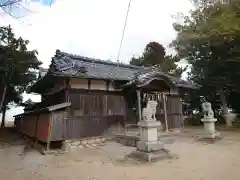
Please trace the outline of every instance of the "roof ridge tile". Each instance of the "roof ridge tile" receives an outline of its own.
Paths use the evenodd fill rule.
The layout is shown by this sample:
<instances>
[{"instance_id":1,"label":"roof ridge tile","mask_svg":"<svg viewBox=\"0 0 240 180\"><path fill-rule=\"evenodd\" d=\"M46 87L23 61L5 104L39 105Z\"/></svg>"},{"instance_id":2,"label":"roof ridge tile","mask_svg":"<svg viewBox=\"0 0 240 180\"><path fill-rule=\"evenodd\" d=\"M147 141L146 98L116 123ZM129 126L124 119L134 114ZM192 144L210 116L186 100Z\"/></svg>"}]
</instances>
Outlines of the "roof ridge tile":
<instances>
[{"instance_id":1,"label":"roof ridge tile","mask_svg":"<svg viewBox=\"0 0 240 180\"><path fill-rule=\"evenodd\" d=\"M75 54L71 53L63 52L65 51L56 50L55 60L56 59L58 59L58 56L63 56L68 57L74 60L86 61L89 62L108 65L114 66L118 66L126 68L137 69L142 69L143 67L132 65L131 65L124 63L120 63L114 62L110 60L103 60L96 58L92 58L88 57Z\"/></svg>"}]
</instances>

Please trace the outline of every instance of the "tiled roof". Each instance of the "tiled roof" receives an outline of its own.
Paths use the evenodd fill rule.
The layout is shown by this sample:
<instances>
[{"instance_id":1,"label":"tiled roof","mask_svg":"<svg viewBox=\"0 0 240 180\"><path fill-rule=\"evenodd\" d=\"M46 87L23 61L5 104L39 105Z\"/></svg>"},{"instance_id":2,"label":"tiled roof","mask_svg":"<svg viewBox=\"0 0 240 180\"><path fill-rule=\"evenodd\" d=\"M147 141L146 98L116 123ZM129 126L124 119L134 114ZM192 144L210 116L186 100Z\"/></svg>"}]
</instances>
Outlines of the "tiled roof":
<instances>
[{"instance_id":1,"label":"tiled roof","mask_svg":"<svg viewBox=\"0 0 240 180\"><path fill-rule=\"evenodd\" d=\"M48 71L48 74L59 75L57 76L78 77L87 78L100 79L119 80L123 80L130 81L128 84L134 83L137 77L141 79L145 78L152 74L158 74L167 78L174 84L178 87L194 88L192 84L179 78L176 78L168 75L158 70L159 71L151 71L157 68L147 68L119 63L115 63L113 62L100 60L72 54L67 53L57 50L56 55L52 58L52 62Z\"/></svg>"},{"instance_id":2,"label":"tiled roof","mask_svg":"<svg viewBox=\"0 0 240 180\"><path fill-rule=\"evenodd\" d=\"M194 88L193 84L192 84L189 82L176 77L171 76L161 71L161 69L158 65L154 65L156 66L146 67L140 71L138 71L132 79L132 80L127 83L126 85L136 84L138 87L144 86L152 80L160 78L173 85L173 86L189 88Z\"/></svg>"},{"instance_id":3,"label":"tiled roof","mask_svg":"<svg viewBox=\"0 0 240 180\"><path fill-rule=\"evenodd\" d=\"M76 77L94 78L99 79L123 80L131 80L136 72L137 72L143 68L141 67L117 63L106 61L95 59L85 57L66 53L59 51L57 51L55 57L52 58L52 63L50 66L49 73L57 75Z\"/></svg>"},{"instance_id":4,"label":"tiled roof","mask_svg":"<svg viewBox=\"0 0 240 180\"><path fill-rule=\"evenodd\" d=\"M175 81L176 86L179 87L187 88L192 89L198 89L199 87L195 84L185 80L171 76L169 76L170 80Z\"/></svg>"}]
</instances>

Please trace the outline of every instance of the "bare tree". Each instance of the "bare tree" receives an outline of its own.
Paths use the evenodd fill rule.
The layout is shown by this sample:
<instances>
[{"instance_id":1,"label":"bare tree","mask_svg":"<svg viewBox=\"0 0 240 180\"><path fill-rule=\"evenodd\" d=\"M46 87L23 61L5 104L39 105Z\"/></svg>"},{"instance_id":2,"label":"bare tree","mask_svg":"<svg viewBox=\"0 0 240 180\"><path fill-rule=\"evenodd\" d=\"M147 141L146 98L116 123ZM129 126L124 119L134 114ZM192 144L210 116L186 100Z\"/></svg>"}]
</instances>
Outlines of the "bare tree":
<instances>
[{"instance_id":1,"label":"bare tree","mask_svg":"<svg viewBox=\"0 0 240 180\"><path fill-rule=\"evenodd\" d=\"M23 0L0 0L0 11L2 8L2 11L13 18L22 21L19 19L25 17L23 16L19 17L19 16L20 15L16 16L13 14L14 10L14 8L20 8L28 12L33 13L34 13L34 12L24 6L25 5L27 4L23 2L25 1ZM51 6L53 4L54 0L49 0L49 5Z\"/></svg>"},{"instance_id":2,"label":"bare tree","mask_svg":"<svg viewBox=\"0 0 240 180\"><path fill-rule=\"evenodd\" d=\"M13 6L17 6L21 4L20 3L23 1L21 0L6 0L6 1L0 4L0 8L5 12L9 13L9 10L11 10Z\"/></svg>"},{"instance_id":3,"label":"bare tree","mask_svg":"<svg viewBox=\"0 0 240 180\"><path fill-rule=\"evenodd\" d=\"M21 17L18 17L12 14L13 7L14 8L22 7L24 8L22 4L23 0L5 0L5 3L4 1L0 3L0 7L3 11L5 13L9 15L15 19L19 19Z\"/></svg>"}]
</instances>

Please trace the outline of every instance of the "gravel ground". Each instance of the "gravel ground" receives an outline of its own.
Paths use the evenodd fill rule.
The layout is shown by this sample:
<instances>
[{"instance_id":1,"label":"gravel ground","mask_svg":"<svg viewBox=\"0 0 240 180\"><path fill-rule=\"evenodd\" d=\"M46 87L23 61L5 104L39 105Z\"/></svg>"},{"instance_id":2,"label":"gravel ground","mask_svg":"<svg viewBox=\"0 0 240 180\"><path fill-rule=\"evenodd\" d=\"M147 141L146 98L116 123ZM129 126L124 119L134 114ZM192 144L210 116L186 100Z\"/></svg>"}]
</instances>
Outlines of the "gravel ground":
<instances>
[{"instance_id":1,"label":"gravel ground","mask_svg":"<svg viewBox=\"0 0 240 180\"><path fill-rule=\"evenodd\" d=\"M140 163L124 159L124 155L126 155L134 150L134 148L128 147L112 142L107 143L105 146L94 147L85 149L73 149L70 153L55 155L40 155L37 151L29 149L23 153L24 143L14 135L10 135L6 138L0 134L0 169L1 179L8 180L85 180L89 179L94 180L122 180L126 179L133 180L196 180L235 180L240 179L240 159L239 155L240 145L240 132L226 131L221 131L222 139L212 144L195 141L196 136L200 133L200 129L187 129L177 137L171 137L175 140L173 144L167 144L166 147L179 158L168 160L163 160L156 163Z\"/></svg>"}]
</instances>

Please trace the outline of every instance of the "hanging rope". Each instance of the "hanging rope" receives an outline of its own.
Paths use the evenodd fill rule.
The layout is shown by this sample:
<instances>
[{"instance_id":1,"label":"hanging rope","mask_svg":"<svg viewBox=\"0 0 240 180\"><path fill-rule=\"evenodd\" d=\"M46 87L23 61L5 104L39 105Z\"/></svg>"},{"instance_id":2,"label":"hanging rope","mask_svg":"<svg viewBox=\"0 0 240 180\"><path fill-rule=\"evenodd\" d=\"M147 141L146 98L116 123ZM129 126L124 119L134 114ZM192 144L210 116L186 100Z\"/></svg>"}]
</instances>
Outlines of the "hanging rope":
<instances>
[{"instance_id":1,"label":"hanging rope","mask_svg":"<svg viewBox=\"0 0 240 180\"><path fill-rule=\"evenodd\" d=\"M129 2L126 16L124 26L123 28L122 35L120 43L119 49L118 49L117 62L119 62L119 58L121 51L123 40L124 36L127 23L128 17L129 12L131 3L132 0L129 0Z\"/></svg>"}]
</instances>

